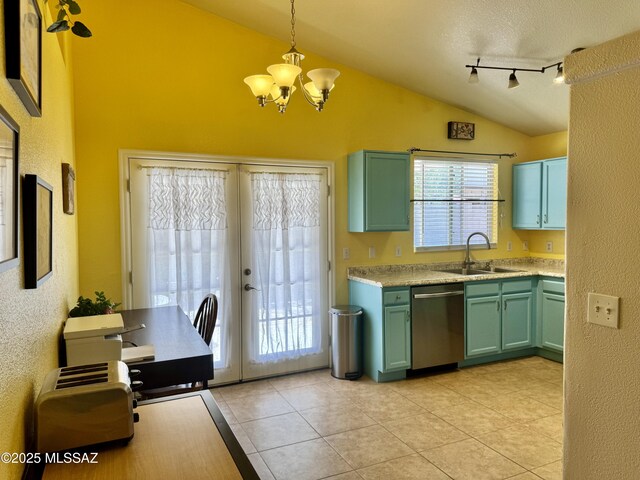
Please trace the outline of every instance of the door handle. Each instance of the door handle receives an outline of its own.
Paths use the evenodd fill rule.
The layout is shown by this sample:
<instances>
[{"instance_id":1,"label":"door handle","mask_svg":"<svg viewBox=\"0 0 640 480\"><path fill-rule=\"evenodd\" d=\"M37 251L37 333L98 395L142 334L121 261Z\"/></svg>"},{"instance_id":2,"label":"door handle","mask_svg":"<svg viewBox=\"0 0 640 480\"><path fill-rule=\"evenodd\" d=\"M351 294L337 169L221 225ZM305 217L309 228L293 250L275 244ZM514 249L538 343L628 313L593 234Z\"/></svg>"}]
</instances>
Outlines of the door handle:
<instances>
[{"instance_id":1,"label":"door handle","mask_svg":"<svg viewBox=\"0 0 640 480\"><path fill-rule=\"evenodd\" d=\"M260 290L256 288L247 283L247 284L244 285L244 289L245 291L249 291L254 290L258 291Z\"/></svg>"}]
</instances>

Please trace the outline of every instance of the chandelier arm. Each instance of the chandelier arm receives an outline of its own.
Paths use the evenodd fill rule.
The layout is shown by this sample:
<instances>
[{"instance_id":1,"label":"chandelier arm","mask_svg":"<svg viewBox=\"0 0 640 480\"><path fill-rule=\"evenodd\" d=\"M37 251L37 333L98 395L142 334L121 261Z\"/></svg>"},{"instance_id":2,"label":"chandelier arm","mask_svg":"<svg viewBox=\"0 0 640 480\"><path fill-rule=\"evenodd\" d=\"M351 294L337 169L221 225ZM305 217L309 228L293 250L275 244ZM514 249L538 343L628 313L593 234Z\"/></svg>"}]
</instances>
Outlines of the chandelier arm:
<instances>
[{"instance_id":1,"label":"chandelier arm","mask_svg":"<svg viewBox=\"0 0 640 480\"><path fill-rule=\"evenodd\" d=\"M298 77L300 88L303 94L303 96L308 103L316 108L319 106L319 103L315 102L312 97L304 87L302 74L299 74Z\"/></svg>"}]
</instances>

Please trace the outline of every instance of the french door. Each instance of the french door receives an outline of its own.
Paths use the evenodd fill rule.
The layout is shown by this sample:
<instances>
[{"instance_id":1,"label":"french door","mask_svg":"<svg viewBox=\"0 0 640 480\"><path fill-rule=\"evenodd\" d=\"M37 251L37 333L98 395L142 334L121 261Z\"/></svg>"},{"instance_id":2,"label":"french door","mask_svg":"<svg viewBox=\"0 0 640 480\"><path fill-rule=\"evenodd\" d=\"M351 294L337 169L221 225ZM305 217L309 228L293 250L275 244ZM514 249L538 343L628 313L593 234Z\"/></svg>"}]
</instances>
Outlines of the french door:
<instances>
[{"instance_id":1,"label":"french door","mask_svg":"<svg viewBox=\"0 0 640 480\"><path fill-rule=\"evenodd\" d=\"M224 383L325 366L328 362L327 316L329 292L328 264L328 179L327 168L256 165L217 161L190 161L178 158L137 158L130 156L123 161L129 180L129 219L125 226L130 235L124 242L131 273L125 280L130 296L127 308L143 308L178 304L192 319L200 300L210 291L219 297L219 314L211 345L214 355L215 383Z\"/></svg>"}]
</instances>

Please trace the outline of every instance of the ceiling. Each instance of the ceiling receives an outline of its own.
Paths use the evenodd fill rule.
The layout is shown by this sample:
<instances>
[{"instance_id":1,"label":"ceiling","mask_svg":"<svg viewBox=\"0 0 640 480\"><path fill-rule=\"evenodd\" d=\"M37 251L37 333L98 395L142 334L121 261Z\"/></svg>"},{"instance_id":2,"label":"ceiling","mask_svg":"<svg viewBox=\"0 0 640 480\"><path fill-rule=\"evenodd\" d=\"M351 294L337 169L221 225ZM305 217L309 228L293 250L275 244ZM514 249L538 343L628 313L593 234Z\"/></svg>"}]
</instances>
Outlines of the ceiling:
<instances>
[{"instance_id":1,"label":"ceiling","mask_svg":"<svg viewBox=\"0 0 640 480\"><path fill-rule=\"evenodd\" d=\"M461 108L533 136L566 130L568 125L569 86L553 84L555 69L547 70L545 74L521 72L517 74L521 87L507 90L508 71L479 70L479 84L468 84L469 70L463 65L474 64L479 56L483 65L529 68L539 68L560 61L575 48L592 46L640 29L640 3L636 0L474 0L456 1L434 0L299 0L296 4L296 46L302 53L311 52L422 94ZM183 0L191 4L259 32L289 42L290 28L290 1L284 0ZM263 66L255 65L255 73L261 73Z\"/></svg>"}]
</instances>

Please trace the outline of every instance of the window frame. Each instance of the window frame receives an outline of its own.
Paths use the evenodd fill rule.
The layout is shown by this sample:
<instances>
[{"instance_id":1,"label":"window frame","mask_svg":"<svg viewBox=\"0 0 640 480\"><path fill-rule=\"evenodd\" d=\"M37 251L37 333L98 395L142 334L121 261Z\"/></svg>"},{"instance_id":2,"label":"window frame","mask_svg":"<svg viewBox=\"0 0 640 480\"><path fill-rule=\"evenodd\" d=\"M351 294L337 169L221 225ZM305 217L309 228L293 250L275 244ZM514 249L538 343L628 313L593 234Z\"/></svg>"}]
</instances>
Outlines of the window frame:
<instances>
[{"instance_id":1,"label":"window frame","mask_svg":"<svg viewBox=\"0 0 640 480\"><path fill-rule=\"evenodd\" d=\"M457 244L426 246L420 246L416 245L416 211L418 207L418 203L422 203L417 196L415 182L416 174L415 170L416 166L415 161L438 161L453 163L481 163L494 165L494 195L492 204L494 205L492 214L493 236L489 235L491 249L497 248L498 242L498 234L500 226L500 203L494 200L500 199L499 183L499 164L497 160L491 159L478 159L459 157L451 157L429 156L421 155L412 157L412 193L414 198L412 212L412 240L414 253L434 252L443 251L458 251L466 249L466 243ZM470 249L486 249L486 244L481 236L475 236L470 245ZM487 234L489 232L481 232Z\"/></svg>"}]
</instances>

